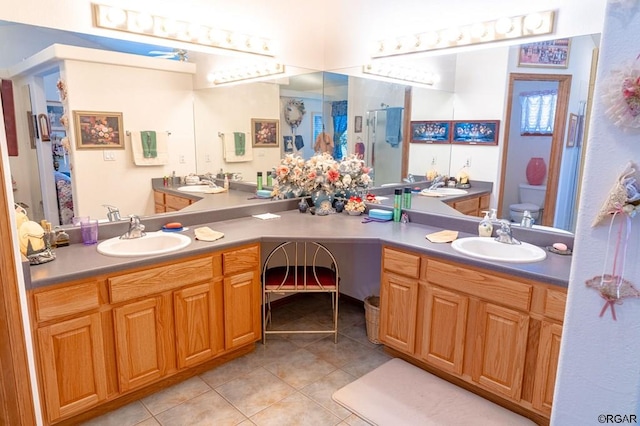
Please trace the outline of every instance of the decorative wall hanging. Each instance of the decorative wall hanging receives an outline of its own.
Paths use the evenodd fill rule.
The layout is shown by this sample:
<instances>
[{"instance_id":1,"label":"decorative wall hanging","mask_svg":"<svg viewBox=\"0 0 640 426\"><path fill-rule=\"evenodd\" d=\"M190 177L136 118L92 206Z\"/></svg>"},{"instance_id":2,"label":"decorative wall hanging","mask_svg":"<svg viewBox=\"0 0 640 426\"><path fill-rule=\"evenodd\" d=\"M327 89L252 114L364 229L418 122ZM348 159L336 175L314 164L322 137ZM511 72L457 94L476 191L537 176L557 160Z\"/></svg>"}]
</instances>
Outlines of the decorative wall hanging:
<instances>
[{"instance_id":1,"label":"decorative wall hanging","mask_svg":"<svg viewBox=\"0 0 640 426\"><path fill-rule=\"evenodd\" d=\"M566 38L520 45L519 54L519 58L518 67L524 67L564 68L568 68L570 45L571 39Z\"/></svg>"},{"instance_id":2,"label":"decorative wall hanging","mask_svg":"<svg viewBox=\"0 0 640 426\"><path fill-rule=\"evenodd\" d=\"M411 127L411 135L410 142L415 143L449 143L451 138L451 122L447 121L411 121L410 125Z\"/></svg>"},{"instance_id":3,"label":"decorative wall hanging","mask_svg":"<svg viewBox=\"0 0 640 426\"><path fill-rule=\"evenodd\" d=\"M124 145L123 122L122 113L110 112L96 112L74 111L74 120L76 144L76 149L124 149Z\"/></svg>"},{"instance_id":4,"label":"decorative wall hanging","mask_svg":"<svg viewBox=\"0 0 640 426\"><path fill-rule=\"evenodd\" d=\"M51 140L51 130L48 115L46 114L38 114L38 124L40 132L40 137L42 142L47 142Z\"/></svg>"},{"instance_id":5,"label":"decorative wall hanging","mask_svg":"<svg viewBox=\"0 0 640 426\"><path fill-rule=\"evenodd\" d=\"M621 68L612 70L604 85L604 89L603 100L606 106L605 113L609 119L611 119L615 125L625 128L640 128L640 54L633 63L625 65Z\"/></svg>"},{"instance_id":6,"label":"decorative wall hanging","mask_svg":"<svg viewBox=\"0 0 640 426\"><path fill-rule=\"evenodd\" d=\"M291 99L286 103L284 110L284 115L285 121L291 128L293 133L294 131L300 124L306 112L304 102L303 100Z\"/></svg>"},{"instance_id":7,"label":"decorative wall hanging","mask_svg":"<svg viewBox=\"0 0 640 426\"><path fill-rule=\"evenodd\" d=\"M251 119L252 138L253 142L252 147L279 147L279 120L275 119Z\"/></svg>"},{"instance_id":8,"label":"decorative wall hanging","mask_svg":"<svg viewBox=\"0 0 640 426\"><path fill-rule=\"evenodd\" d=\"M623 299L640 297L640 292L634 287L632 283L624 278L627 248L631 232L632 220L640 209L640 189L638 185L635 166L630 162L624 172L620 175L591 226L598 226L605 218L610 217L610 223L607 244L607 250L604 261L602 274L585 281L586 286L598 290L605 303L600 313L601 318L607 310L611 309L612 318L616 320L615 304L621 304ZM613 248L610 273L605 272L610 262L610 253ZM617 221L617 235L613 237L614 226Z\"/></svg>"},{"instance_id":9,"label":"decorative wall hanging","mask_svg":"<svg viewBox=\"0 0 640 426\"><path fill-rule=\"evenodd\" d=\"M493 121L453 121L452 139L452 143L459 144L497 145L498 141L499 127L500 121L495 120Z\"/></svg>"}]
</instances>

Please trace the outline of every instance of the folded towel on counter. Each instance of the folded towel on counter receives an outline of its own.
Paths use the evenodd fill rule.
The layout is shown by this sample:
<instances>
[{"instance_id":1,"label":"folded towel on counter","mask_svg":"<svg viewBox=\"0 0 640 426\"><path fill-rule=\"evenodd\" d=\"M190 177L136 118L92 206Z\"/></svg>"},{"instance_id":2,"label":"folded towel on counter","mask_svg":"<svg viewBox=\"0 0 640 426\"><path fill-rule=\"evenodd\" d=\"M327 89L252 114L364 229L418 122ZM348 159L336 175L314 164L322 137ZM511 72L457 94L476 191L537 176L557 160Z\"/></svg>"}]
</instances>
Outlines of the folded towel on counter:
<instances>
[{"instance_id":1,"label":"folded towel on counter","mask_svg":"<svg viewBox=\"0 0 640 426\"><path fill-rule=\"evenodd\" d=\"M443 230L441 231L426 235L426 237L430 242L435 243L446 243L451 242L457 239L458 235L458 231Z\"/></svg>"},{"instance_id":2,"label":"folded towel on counter","mask_svg":"<svg viewBox=\"0 0 640 426\"><path fill-rule=\"evenodd\" d=\"M194 229L196 239L203 241L214 241L224 237L224 233L217 231L215 231L208 227L202 227Z\"/></svg>"},{"instance_id":3,"label":"folded towel on counter","mask_svg":"<svg viewBox=\"0 0 640 426\"><path fill-rule=\"evenodd\" d=\"M234 132L235 155L240 156L246 155L245 154L245 134L240 132Z\"/></svg>"},{"instance_id":4,"label":"folded towel on counter","mask_svg":"<svg viewBox=\"0 0 640 426\"><path fill-rule=\"evenodd\" d=\"M156 131L141 131L141 141L143 152L143 158L157 158L157 148Z\"/></svg>"},{"instance_id":5,"label":"folded towel on counter","mask_svg":"<svg viewBox=\"0 0 640 426\"><path fill-rule=\"evenodd\" d=\"M138 166L154 166L168 164L169 157L168 154L168 135L166 132L146 131L131 131L131 145L134 164Z\"/></svg>"},{"instance_id":6,"label":"folded towel on counter","mask_svg":"<svg viewBox=\"0 0 640 426\"><path fill-rule=\"evenodd\" d=\"M246 133L238 132L234 132L232 133L223 133L222 135L223 157L226 163L237 162L247 162L253 160L253 155L251 143L246 143L248 137ZM245 143L241 145L240 141L244 138Z\"/></svg>"},{"instance_id":7,"label":"folded towel on counter","mask_svg":"<svg viewBox=\"0 0 640 426\"><path fill-rule=\"evenodd\" d=\"M403 107L392 107L386 109L387 116L386 129L386 142L390 144L393 147L397 147L402 141L401 124L402 126L402 117Z\"/></svg>"}]
</instances>

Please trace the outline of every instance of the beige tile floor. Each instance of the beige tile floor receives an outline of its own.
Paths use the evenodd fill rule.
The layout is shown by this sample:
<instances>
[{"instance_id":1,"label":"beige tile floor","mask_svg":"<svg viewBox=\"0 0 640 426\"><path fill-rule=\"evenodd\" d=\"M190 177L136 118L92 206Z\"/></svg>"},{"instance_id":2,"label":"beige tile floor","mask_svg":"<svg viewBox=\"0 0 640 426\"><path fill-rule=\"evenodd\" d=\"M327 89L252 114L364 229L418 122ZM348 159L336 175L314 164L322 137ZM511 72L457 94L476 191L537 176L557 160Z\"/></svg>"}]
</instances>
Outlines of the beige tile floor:
<instances>
[{"instance_id":1,"label":"beige tile floor","mask_svg":"<svg viewBox=\"0 0 640 426\"><path fill-rule=\"evenodd\" d=\"M364 421L331 400L333 392L391 359L380 346L370 343L366 335L364 308L341 300L339 307L339 332L338 343L334 345L333 336L319 334L269 335L265 346L258 342L253 352L85 423L86 426L216 425L315 425L367 425ZM331 323L330 301L327 295L308 295L291 303L274 308L273 327L290 330L294 327L310 326L321 327Z\"/></svg>"}]
</instances>

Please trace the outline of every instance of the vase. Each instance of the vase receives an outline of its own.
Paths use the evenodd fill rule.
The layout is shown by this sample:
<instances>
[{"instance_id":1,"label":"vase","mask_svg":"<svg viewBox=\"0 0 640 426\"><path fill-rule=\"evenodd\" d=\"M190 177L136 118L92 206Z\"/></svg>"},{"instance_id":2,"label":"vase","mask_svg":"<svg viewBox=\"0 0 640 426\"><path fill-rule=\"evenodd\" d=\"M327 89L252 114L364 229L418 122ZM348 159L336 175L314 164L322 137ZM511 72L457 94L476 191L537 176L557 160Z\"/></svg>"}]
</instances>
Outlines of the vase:
<instances>
[{"instance_id":1,"label":"vase","mask_svg":"<svg viewBox=\"0 0 640 426\"><path fill-rule=\"evenodd\" d=\"M361 212L357 210L348 210L347 213L352 216L357 216L361 215L362 212Z\"/></svg>"},{"instance_id":2,"label":"vase","mask_svg":"<svg viewBox=\"0 0 640 426\"><path fill-rule=\"evenodd\" d=\"M345 201L342 199L336 199L334 203L334 206L336 213L340 213L344 210L345 206Z\"/></svg>"},{"instance_id":3,"label":"vase","mask_svg":"<svg viewBox=\"0 0 640 426\"><path fill-rule=\"evenodd\" d=\"M311 195L311 199L316 210L321 209L327 210L332 208L334 196L333 194L323 190L314 191Z\"/></svg>"},{"instance_id":4,"label":"vase","mask_svg":"<svg viewBox=\"0 0 640 426\"><path fill-rule=\"evenodd\" d=\"M547 170L545 160L541 157L532 157L529 161L526 168L526 174L527 182L531 185L541 185L544 181L546 174Z\"/></svg>"}]
</instances>

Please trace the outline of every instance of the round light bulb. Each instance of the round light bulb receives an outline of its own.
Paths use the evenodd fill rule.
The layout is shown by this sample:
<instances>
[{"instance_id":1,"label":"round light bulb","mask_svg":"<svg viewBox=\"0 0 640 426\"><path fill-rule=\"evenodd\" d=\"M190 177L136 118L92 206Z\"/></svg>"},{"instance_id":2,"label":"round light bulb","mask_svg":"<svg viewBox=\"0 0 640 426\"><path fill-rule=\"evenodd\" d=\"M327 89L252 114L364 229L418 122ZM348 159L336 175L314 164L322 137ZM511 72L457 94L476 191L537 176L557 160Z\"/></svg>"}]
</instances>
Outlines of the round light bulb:
<instances>
[{"instance_id":1,"label":"round light bulb","mask_svg":"<svg viewBox=\"0 0 640 426\"><path fill-rule=\"evenodd\" d=\"M471 26L470 31L471 38L480 39L487 35L487 29L484 23L475 23Z\"/></svg>"},{"instance_id":2,"label":"round light bulb","mask_svg":"<svg viewBox=\"0 0 640 426\"><path fill-rule=\"evenodd\" d=\"M525 29L529 31L534 31L541 27L543 21L542 16L538 13L534 13L527 15L524 19L524 25Z\"/></svg>"},{"instance_id":3,"label":"round light bulb","mask_svg":"<svg viewBox=\"0 0 640 426\"><path fill-rule=\"evenodd\" d=\"M513 23L511 18L503 17L497 20L495 24L495 29L498 34L503 34L503 35L507 34L512 31L513 27Z\"/></svg>"},{"instance_id":4,"label":"round light bulb","mask_svg":"<svg viewBox=\"0 0 640 426\"><path fill-rule=\"evenodd\" d=\"M125 11L119 8L109 8L106 14L106 20L114 26L118 26L123 24L126 20L126 15Z\"/></svg>"}]
</instances>

